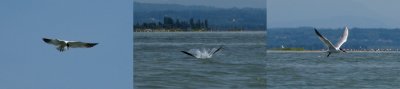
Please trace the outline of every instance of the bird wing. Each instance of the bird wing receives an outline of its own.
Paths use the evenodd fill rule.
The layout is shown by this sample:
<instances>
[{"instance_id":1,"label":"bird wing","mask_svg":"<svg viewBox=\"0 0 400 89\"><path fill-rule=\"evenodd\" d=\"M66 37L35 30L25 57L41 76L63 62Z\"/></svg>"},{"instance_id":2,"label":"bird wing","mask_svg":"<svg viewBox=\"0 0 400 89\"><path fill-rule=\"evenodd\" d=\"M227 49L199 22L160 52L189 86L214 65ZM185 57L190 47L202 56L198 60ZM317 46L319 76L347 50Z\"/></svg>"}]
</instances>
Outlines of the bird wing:
<instances>
[{"instance_id":1,"label":"bird wing","mask_svg":"<svg viewBox=\"0 0 400 89\"><path fill-rule=\"evenodd\" d=\"M197 58L197 57L190 53L185 51L181 51L181 52L193 57Z\"/></svg>"},{"instance_id":2,"label":"bird wing","mask_svg":"<svg viewBox=\"0 0 400 89\"><path fill-rule=\"evenodd\" d=\"M335 47L335 48L339 48L347 41L348 35L348 27L346 26L343 33L341 37L337 43Z\"/></svg>"},{"instance_id":3,"label":"bird wing","mask_svg":"<svg viewBox=\"0 0 400 89\"><path fill-rule=\"evenodd\" d=\"M219 48L215 50L215 49L214 47L210 54L211 55L212 55L221 50L222 48L222 46L220 47Z\"/></svg>"},{"instance_id":4,"label":"bird wing","mask_svg":"<svg viewBox=\"0 0 400 89\"><path fill-rule=\"evenodd\" d=\"M90 43L75 41L71 42L68 42L69 47L74 48L90 48L98 44L99 43Z\"/></svg>"},{"instance_id":5,"label":"bird wing","mask_svg":"<svg viewBox=\"0 0 400 89\"><path fill-rule=\"evenodd\" d=\"M65 43L66 42L62 41L56 39L42 38L45 43L51 44L57 46L65 45Z\"/></svg>"},{"instance_id":6,"label":"bird wing","mask_svg":"<svg viewBox=\"0 0 400 89\"><path fill-rule=\"evenodd\" d=\"M331 42L326 38L319 33L315 27L314 29L319 38L325 45L327 47L330 49L335 49L335 48Z\"/></svg>"}]
</instances>

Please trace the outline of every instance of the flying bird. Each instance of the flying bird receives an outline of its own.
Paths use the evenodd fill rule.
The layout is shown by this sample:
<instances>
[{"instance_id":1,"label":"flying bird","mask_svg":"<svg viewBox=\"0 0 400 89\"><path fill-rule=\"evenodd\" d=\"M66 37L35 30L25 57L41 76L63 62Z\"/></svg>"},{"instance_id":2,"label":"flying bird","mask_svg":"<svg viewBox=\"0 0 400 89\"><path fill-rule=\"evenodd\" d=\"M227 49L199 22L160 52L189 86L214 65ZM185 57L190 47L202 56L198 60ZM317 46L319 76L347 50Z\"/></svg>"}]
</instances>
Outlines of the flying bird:
<instances>
[{"instance_id":1,"label":"flying bird","mask_svg":"<svg viewBox=\"0 0 400 89\"><path fill-rule=\"evenodd\" d=\"M336 53L345 52L346 54L346 51L340 48L347 40L348 36L348 27L346 26L343 33L341 37L337 43L338 44L334 45L326 38L320 34L316 28L314 28L315 32L318 36L319 38L325 45L328 49L327 54L328 52L327 57L329 57L331 53Z\"/></svg>"},{"instance_id":2,"label":"flying bird","mask_svg":"<svg viewBox=\"0 0 400 89\"><path fill-rule=\"evenodd\" d=\"M89 43L77 41L70 41L55 39L43 38L43 41L48 44L51 44L57 47L56 49L60 51L61 52L65 51L65 47L66 49L73 48L90 48L98 44L99 43Z\"/></svg>"},{"instance_id":3,"label":"flying bird","mask_svg":"<svg viewBox=\"0 0 400 89\"><path fill-rule=\"evenodd\" d=\"M203 48L202 50L198 49L191 49L188 51L180 51L183 53L196 58L203 59L211 58L213 54L214 54L222 49L222 46L218 48L207 49Z\"/></svg>"}]
</instances>

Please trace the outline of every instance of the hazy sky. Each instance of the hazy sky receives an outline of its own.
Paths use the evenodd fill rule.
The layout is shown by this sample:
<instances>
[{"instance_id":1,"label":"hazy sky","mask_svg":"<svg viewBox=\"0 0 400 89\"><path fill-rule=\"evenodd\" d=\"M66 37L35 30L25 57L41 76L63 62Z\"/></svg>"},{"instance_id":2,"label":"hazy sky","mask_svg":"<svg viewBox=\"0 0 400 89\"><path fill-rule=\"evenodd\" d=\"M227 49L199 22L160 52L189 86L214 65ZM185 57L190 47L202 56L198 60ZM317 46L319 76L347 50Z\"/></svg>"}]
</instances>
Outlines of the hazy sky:
<instances>
[{"instance_id":1,"label":"hazy sky","mask_svg":"<svg viewBox=\"0 0 400 89\"><path fill-rule=\"evenodd\" d=\"M210 6L224 8L229 8L236 7L241 8L245 7L258 8L266 8L266 0L133 0L137 2L150 3L154 3L169 4L173 4L190 5L197 5Z\"/></svg>"},{"instance_id":2,"label":"hazy sky","mask_svg":"<svg viewBox=\"0 0 400 89\"><path fill-rule=\"evenodd\" d=\"M133 89L132 78L133 74L132 31L132 0L0 0L0 38L1 42L0 59L0 89ZM98 42L99 44L93 48L87 49L71 49L62 53L57 51L54 46L49 45L41 41L43 37L92 42Z\"/></svg>"},{"instance_id":3,"label":"hazy sky","mask_svg":"<svg viewBox=\"0 0 400 89\"><path fill-rule=\"evenodd\" d=\"M328 28L338 28L347 25L351 27L379 28L400 28L400 17L399 19L400 13L399 7L400 0L267 0L267 8L268 27L289 27L308 26Z\"/></svg>"}]
</instances>

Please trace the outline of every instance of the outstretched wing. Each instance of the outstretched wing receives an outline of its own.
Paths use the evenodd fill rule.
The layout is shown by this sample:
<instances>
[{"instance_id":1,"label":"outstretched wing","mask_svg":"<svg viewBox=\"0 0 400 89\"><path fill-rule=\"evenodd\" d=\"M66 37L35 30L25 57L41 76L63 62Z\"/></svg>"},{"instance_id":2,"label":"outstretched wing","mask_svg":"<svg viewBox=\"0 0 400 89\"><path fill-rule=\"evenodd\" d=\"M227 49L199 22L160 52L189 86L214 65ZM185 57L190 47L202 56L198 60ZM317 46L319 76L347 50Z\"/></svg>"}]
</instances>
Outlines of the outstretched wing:
<instances>
[{"instance_id":1,"label":"outstretched wing","mask_svg":"<svg viewBox=\"0 0 400 89\"><path fill-rule=\"evenodd\" d=\"M221 50L222 48L222 47L221 45L218 49L214 50L215 48L211 51L210 55L212 55Z\"/></svg>"},{"instance_id":2,"label":"outstretched wing","mask_svg":"<svg viewBox=\"0 0 400 89\"><path fill-rule=\"evenodd\" d=\"M335 48L331 42L326 38L319 33L315 27L314 29L319 38L325 45L327 47L330 49L335 49Z\"/></svg>"},{"instance_id":3,"label":"outstretched wing","mask_svg":"<svg viewBox=\"0 0 400 89\"><path fill-rule=\"evenodd\" d=\"M81 42L75 41L77 42L68 42L69 47L74 48L90 48L98 44L99 43L89 43Z\"/></svg>"},{"instance_id":4,"label":"outstretched wing","mask_svg":"<svg viewBox=\"0 0 400 89\"><path fill-rule=\"evenodd\" d=\"M51 44L56 46L65 45L65 43L66 42L62 41L56 39L42 38L45 43Z\"/></svg>"},{"instance_id":5,"label":"outstretched wing","mask_svg":"<svg viewBox=\"0 0 400 89\"><path fill-rule=\"evenodd\" d=\"M348 27L346 26L343 33L341 37L337 43L335 47L335 48L339 48L347 41L348 35Z\"/></svg>"},{"instance_id":6,"label":"outstretched wing","mask_svg":"<svg viewBox=\"0 0 400 89\"><path fill-rule=\"evenodd\" d=\"M193 57L197 58L197 57L190 53L185 51L181 51L181 52Z\"/></svg>"}]
</instances>

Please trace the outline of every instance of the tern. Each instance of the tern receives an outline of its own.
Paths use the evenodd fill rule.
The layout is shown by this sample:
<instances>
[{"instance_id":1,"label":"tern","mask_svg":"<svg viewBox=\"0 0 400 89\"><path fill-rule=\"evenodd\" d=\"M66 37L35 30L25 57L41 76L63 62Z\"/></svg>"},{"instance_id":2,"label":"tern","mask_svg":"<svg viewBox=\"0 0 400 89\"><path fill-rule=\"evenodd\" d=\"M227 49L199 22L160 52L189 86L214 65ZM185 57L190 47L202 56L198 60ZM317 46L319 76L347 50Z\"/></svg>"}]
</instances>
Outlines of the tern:
<instances>
[{"instance_id":1,"label":"tern","mask_svg":"<svg viewBox=\"0 0 400 89\"><path fill-rule=\"evenodd\" d=\"M213 54L214 54L222 49L222 46L218 48L207 49L203 48L202 50L198 49L191 49L188 51L180 51L183 53L196 58L200 59L204 59L211 58Z\"/></svg>"},{"instance_id":2,"label":"tern","mask_svg":"<svg viewBox=\"0 0 400 89\"><path fill-rule=\"evenodd\" d=\"M327 52L327 54L328 52L327 57L329 57L331 53L338 53L342 52L346 53L346 51L340 48L347 40L348 36L348 27L346 26L343 33L341 37L335 46L326 38L320 34L316 28L314 28L315 32L318 36L319 38L325 45L328 49Z\"/></svg>"},{"instance_id":3,"label":"tern","mask_svg":"<svg viewBox=\"0 0 400 89\"><path fill-rule=\"evenodd\" d=\"M61 52L65 51L65 47L66 49L73 48L90 48L98 44L99 43L89 43L77 41L70 41L55 39L43 38L43 40L45 43L54 45L58 48L55 48Z\"/></svg>"}]
</instances>

